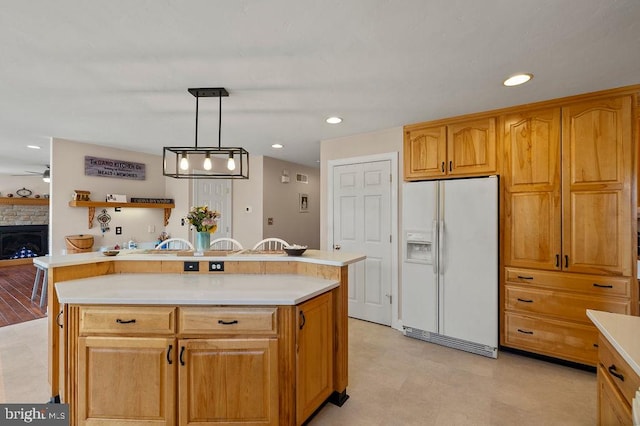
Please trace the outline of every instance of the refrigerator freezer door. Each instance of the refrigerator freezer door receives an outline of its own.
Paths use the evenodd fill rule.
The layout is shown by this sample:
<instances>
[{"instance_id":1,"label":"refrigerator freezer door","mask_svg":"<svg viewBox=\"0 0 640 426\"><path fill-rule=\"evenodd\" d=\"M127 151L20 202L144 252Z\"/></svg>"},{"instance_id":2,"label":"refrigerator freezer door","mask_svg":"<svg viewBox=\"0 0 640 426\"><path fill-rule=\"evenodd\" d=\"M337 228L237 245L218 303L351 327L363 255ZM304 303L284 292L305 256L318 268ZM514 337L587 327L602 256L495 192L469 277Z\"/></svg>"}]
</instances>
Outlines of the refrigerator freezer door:
<instances>
[{"instance_id":1,"label":"refrigerator freezer door","mask_svg":"<svg viewBox=\"0 0 640 426\"><path fill-rule=\"evenodd\" d=\"M423 263L407 262L406 254L402 264L401 312L403 325L407 327L413 327L424 331L437 332L438 304L437 281L437 260L434 255L437 251L437 235L432 228L432 224L437 220L437 201L438 187L437 182L413 182L403 184L403 232L405 251L407 244L406 236L412 232L418 230L432 239L431 250L431 264Z\"/></svg>"},{"instance_id":2,"label":"refrigerator freezer door","mask_svg":"<svg viewBox=\"0 0 640 426\"><path fill-rule=\"evenodd\" d=\"M478 178L443 181L440 193L440 201L443 206L443 227L441 228L440 291L442 300L440 334L493 347L498 347L498 177Z\"/></svg>"}]
</instances>

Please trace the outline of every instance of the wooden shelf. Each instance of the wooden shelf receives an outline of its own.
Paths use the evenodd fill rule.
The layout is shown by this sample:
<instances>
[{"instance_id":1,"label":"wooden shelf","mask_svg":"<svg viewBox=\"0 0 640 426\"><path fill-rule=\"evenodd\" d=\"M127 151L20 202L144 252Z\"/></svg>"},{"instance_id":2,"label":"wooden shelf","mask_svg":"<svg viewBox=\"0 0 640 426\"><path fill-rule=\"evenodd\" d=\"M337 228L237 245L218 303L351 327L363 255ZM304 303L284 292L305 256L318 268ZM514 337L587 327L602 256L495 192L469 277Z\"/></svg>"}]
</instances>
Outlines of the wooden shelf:
<instances>
[{"instance_id":1,"label":"wooden shelf","mask_svg":"<svg viewBox=\"0 0 640 426\"><path fill-rule=\"evenodd\" d=\"M49 199L41 198L36 198L14 197L0 197L0 204L19 205L49 205Z\"/></svg>"},{"instance_id":2,"label":"wooden shelf","mask_svg":"<svg viewBox=\"0 0 640 426\"><path fill-rule=\"evenodd\" d=\"M124 208L153 208L157 209L161 208L164 209L164 226L167 226L170 218L172 209L175 207L175 204L145 203L133 203L111 202L89 201L77 201L73 200L68 202L70 207L84 207L88 208L88 227L90 230L93 226L93 222L95 215L95 207L104 207L113 208L117 207Z\"/></svg>"}]
</instances>

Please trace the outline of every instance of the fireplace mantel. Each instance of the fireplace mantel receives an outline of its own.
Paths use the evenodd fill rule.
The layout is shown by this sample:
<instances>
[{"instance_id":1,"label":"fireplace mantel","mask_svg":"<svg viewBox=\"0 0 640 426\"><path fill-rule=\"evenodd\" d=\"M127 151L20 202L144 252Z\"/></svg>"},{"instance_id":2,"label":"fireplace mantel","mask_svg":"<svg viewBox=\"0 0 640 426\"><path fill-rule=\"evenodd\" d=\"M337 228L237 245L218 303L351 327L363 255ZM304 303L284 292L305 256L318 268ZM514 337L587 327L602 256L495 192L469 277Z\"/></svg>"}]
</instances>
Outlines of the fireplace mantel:
<instances>
[{"instance_id":1,"label":"fireplace mantel","mask_svg":"<svg viewBox=\"0 0 640 426\"><path fill-rule=\"evenodd\" d=\"M49 205L49 199L41 198L12 197L0 197L0 204L21 205Z\"/></svg>"}]
</instances>

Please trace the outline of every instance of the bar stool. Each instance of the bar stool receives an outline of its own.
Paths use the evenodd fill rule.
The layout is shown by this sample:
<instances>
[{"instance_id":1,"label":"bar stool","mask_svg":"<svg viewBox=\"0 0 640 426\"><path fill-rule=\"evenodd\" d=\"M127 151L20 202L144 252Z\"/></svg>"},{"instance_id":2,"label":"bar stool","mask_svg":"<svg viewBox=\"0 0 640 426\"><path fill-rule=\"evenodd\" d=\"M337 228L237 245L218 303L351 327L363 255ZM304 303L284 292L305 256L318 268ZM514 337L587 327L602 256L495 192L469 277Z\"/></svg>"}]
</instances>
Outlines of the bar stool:
<instances>
[{"instance_id":1,"label":"bar stool","mask_svg":"<svg viewBox=\"0 0 640 426\"><path fill-rule=\"evenodd\" d=\"M38 292L38 288L40 284L40 279L41 275L43 276L42 281L42 286L40 298L40 309L43 309L46 303L47 297L48 268L35 264L33 265L37 268L36 275L34 281L32 293L31 297L31 301L35 301Z\"/></svg>"}]
</instances>

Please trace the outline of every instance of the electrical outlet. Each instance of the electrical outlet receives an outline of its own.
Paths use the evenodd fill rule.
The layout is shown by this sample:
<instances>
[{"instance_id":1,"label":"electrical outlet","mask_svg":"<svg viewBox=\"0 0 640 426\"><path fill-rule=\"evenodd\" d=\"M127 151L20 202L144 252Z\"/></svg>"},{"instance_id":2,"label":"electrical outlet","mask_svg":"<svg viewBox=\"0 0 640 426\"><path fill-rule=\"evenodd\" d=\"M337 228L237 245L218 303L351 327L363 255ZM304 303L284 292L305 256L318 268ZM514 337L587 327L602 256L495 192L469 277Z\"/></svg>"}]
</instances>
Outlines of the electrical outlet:
<instances>
[{"instance_id":1,"label":"electrical outlet","mask_svg":"<svg viewBox=\"0 0 640 426\"><path fill-rule=\"evenodd\" d=\"M117 235L121 235L122 233L122 228L121 226L117 226L115 229L115 234Z\"/></svg>"},{"instance_id":2,"label":"electrical outlet","mask_svg":"<svg viewBox=\"0 0 640 426\"><path fill-rule=\"evenodd\" d=\"M184 261L184 271L199 271L199 262L190 262L186 261L185 263Z\"/></svg>"},{"instance_id":3,"label":"electrical outlet","mask_svg":"<svg viewBox=\"0 0 640 426\"><path fill-rule=\"evenodd\" d=\"M212 272L224 272L224 262L222 261L210 261L209 264L209 271Z\"/></svg>"}]
</instances>

